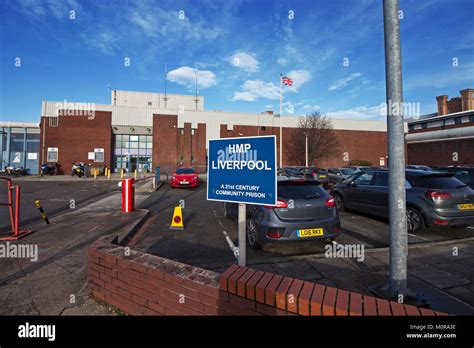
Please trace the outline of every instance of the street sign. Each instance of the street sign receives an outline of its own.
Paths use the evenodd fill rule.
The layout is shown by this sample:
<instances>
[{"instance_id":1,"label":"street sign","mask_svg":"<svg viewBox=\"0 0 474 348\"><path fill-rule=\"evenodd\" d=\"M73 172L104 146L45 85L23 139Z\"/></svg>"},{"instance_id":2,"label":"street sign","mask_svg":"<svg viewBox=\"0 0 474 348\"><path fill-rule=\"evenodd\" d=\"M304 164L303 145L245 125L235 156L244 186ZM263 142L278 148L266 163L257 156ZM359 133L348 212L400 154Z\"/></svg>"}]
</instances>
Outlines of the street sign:
<instances>
[{"instance_id":1,"label":"street sign","mask_svg":"<svg viewBox=\"0 0 474 348\"><path fill-rule=\"evenodd\" d=\"M209 147L207 200L241 203L260 205L276 205L277 198L276 167L276 136L245 137L216 139L209 140Z\"/></svg>"}]
</instances>

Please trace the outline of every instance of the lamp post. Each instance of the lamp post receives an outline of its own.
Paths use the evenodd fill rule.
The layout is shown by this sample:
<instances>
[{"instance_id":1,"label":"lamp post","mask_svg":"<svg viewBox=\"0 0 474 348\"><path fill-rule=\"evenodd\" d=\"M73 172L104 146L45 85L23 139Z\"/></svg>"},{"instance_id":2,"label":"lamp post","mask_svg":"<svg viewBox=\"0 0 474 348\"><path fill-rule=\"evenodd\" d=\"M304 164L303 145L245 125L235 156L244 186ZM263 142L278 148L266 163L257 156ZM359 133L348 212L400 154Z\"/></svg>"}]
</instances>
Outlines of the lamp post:
<instances>
[{"instance_id":1,"label":"lamp post","mask_svg":"<svg viewBox=\"0 0 474 348\"><path fill-rule=\"evenodd\" d=\"M308 167L308 135L306 131L305 133L305 155L306 153L305 160L306 158L305 162L305 166Z\"/></svg>"}]
</instances>

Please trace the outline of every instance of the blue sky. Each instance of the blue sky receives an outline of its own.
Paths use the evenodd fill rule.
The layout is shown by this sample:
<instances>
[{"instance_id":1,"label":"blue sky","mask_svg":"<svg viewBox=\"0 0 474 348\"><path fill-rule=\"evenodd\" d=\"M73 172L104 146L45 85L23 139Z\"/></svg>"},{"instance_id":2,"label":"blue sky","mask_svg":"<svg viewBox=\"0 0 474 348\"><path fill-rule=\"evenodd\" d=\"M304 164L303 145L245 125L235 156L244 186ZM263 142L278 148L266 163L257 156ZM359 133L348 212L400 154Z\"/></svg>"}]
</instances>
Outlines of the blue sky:
<instances>
[{"instance_id":1,"label":"blue sky","mask_svg":"<svg viewBox=\"0 0 474 348\"><path fill-rule=\"evenodd\" d=\"M197 69L199 93L205 96L205 109L250 112L279 109L279 74L289 75L294 81L293 88L284 87L284 114L305 114L315 110L333 117L369 119L381 119L380 106L385 100L385 79L383 35L382 2L377 0L294 0L290 1L244 0L133 1L41 0L1 0L0 5L0 119L14 121L39 121L42 100L110 103L109 85L114 89L163 92L164 86L164 65L168 66L168 93L194 94L194 77ZM421 114L436 112L435 96L443 94L456 97L461 89L474 88L474 31L472 23L474 0L401 0L401 28L405 102L420 103Z\"/></svg>"}]
</instances>

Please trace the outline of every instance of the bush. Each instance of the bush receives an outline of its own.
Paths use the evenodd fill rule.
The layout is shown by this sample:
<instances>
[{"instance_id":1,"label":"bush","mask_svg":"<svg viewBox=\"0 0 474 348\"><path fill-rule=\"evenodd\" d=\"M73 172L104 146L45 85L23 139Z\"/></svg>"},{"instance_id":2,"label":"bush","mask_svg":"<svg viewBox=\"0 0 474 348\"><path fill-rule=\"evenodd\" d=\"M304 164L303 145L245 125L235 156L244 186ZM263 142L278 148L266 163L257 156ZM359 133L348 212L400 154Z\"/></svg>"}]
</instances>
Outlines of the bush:
<instances>
[{"instance_id":1,"label":"bush","mask_svg":"<svg viewBox=\"0 0 474 348\"><path fill-rule=\"evenodd\" d=\"M351 162L350 160L350 165L353 166L372 166L372 163L370 161L364 160L352 160Z\"/></svg>"}]
</instances>

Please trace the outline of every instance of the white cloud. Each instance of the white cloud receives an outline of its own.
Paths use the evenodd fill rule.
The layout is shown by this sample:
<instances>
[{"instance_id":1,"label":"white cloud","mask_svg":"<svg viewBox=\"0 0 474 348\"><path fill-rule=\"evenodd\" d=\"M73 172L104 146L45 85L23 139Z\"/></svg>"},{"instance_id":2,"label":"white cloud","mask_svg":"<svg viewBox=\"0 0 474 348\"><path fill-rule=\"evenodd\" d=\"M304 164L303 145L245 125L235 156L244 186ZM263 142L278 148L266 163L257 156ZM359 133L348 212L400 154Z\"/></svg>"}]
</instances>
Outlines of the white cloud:
<instances>
[{"instance_id":1,"label":"white cloud","mask_svg":"<svg viewBox=\"0 0 474 348\"><path fill-rule=\"evenodd\" d=\"M95 32L82 33L80 37L87 44L93 49L98 50L105 54L112 54L114 50L118 48L118 39L116 33L106 28L104 29L99 29L99 31Z\"/></svg>"},{"instance_id":2,"label":"white cloud","mask_svg":"<svg viewBox=\"0 0 474 348\"><path fill-rule=\"evenodd\" d=\"M362 74L358 72L357 73L353 73L346 77L338 80L334 82L328 87L328 91L333 91L343 87L347 86L348 83L358 77L362 76Z\"/></svg>"},{"instance_id":3,"label":"white cloud","mask_svg":"<svg viewBox=\"0 0 474 348\"><path fill-rule=\"evenodd\" d=\"M266 104L264 107L269 110L273 110L273 107L275 107L271 104Z\"/></svg>"},{"instance_id":4,"label":"white cloud","mask_svg":"<svg viewBox=\"0 0 474 348\"><path fill-rule=\"evenodd\" d=\"M241 87L243 91L239 92L235 92L232 98L232 101L236 101L240 100L247 101L255 101L256 99L263 98L277 100L280 98L279 86L278 86L273 83L266 83L260 80L247 80Z\"/></svg>"},{"instance_id":5,"label":"white cloud","mask_svg":"<svg viewBox=\"0 0 474 348\"><path fill-rule=\"evenodd\" d=\"M277 64L282 65L282 66L288 64L288 59L284 57L279 57L277 60Z\"/></svg>"},{"instance_id":6,"label":"white cloud","mask_svg":"<svg viewBox=\"0 0 474 348\"><path fill-rule=\"evenodd\" d=\"M210 71L206 70L200 70L185 66L183 66L169 72L168 71L167 78L169 81L177 83L184 86L189 89L194 88L196 81L196 74L197 76L198 89L203 89L211 87L217 84L216 77L214 73Z\"/></svg>"},{"instance_id":7,"label":"white cloud","mask_svg":"<svg viewBox=\"0 0 474 348\"><path fill-rule=\"evenodd\" d=\"M383 104L374 106L359 106L354 108L333 112L329 112L325 115L331 118L350 119L361 119L376 120L380 120L384 119L383 112Z\"/></svg>"},{"instance_id":8,"label":"white cloud","mask_svg":"<svg viewBox=\"0 0 474 348\"><path fill-rule=\"evenodd\" d=\"M292 70L294 71L290 71L287 75L289 77L293 80L293 85L288 89L293 92L297 92L298 88L300 88L300 87L311 79L311 75L309 71L305 70Z\"/></svg>"},{"instance_id":9,"label":"white cloud","mask_svg":"<svg viewBox=\"0 0 474 348\"><path fill-rule=\"evenodd\" d=\"M246 52L241 51L234 53L230 58L229 56L228 60L233 66L243 70L247 72L253 73L258 71L259 69L259 62L255 57L253 54L246 53Z\"/></svg>"},{"instance_id":10,"label":"white cloud","mask_svg":"<svg viewBox=\"0 0 474 348\"><path fill-rule=\"evenodd\" d=\"M198 18L194 17L192 22L186 13L181 13L178 11L166 11L156 6L150 2L138 2L137 7L130 11L129 18L130 22L136 25L143 30L144 34L151 38L163 38L176 40L180 39L213 40L217 38L223 34L223 28L216 26L211 28L208 23Z\"/></svg>"},{"instance_id":11,"label":"white cloud","mask_svg":"<svg viewBox=\"0 0 474 348\"><path fill-rule=\"evenodd\" d=\"M21 13L25 15L39 20L46 16L51 16L59 20L69 18L69 11L73 10L77 12L80 8L80 5L74 0L25 0L21 1L14 1L14 9Z\"/></svg>"}]
</instances>

